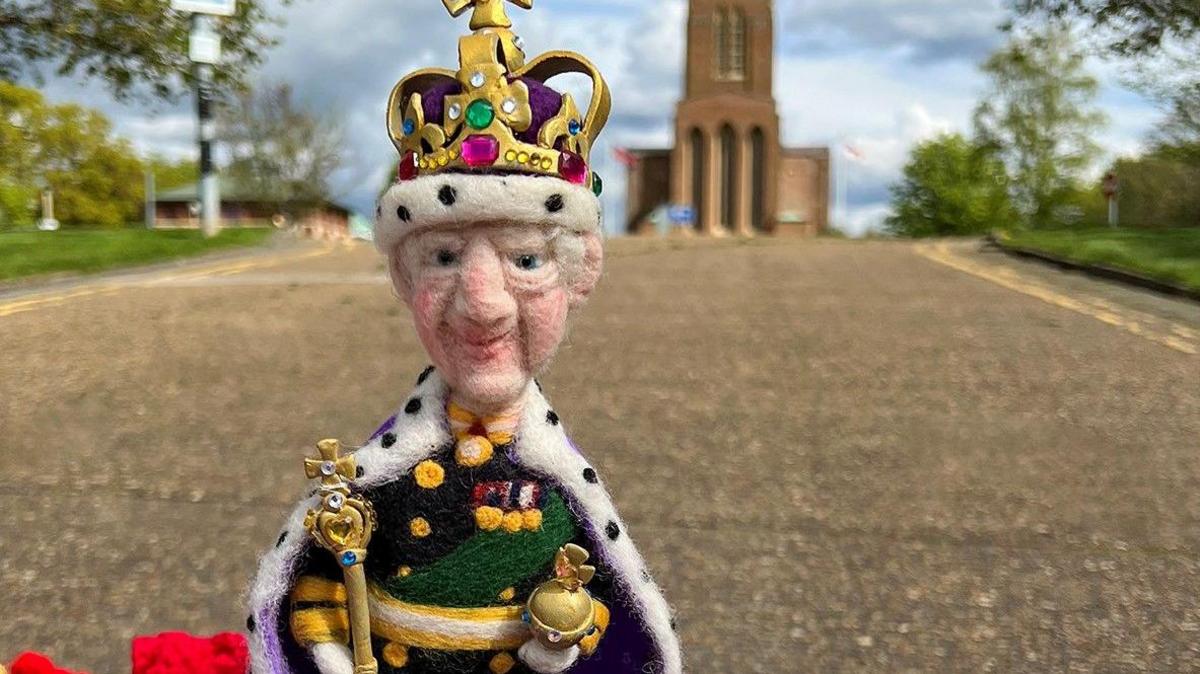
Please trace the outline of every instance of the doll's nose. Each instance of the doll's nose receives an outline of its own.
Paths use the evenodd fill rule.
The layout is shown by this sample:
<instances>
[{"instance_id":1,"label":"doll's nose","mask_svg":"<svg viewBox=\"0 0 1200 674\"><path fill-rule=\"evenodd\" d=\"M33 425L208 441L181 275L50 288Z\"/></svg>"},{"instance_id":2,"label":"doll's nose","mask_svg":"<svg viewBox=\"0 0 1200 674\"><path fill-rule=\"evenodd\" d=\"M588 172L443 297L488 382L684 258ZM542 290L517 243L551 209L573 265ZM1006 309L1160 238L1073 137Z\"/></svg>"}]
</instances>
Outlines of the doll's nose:
<instances>
[{"instance_id":1,"label":"doll's nose","mask_svg":"<svg viewBox=\"0 0 1200 674\"><path fill-rule=\"evenodd\" d=\"M484 328L491 328L508 320L515 316L517 309L515 300L507 288L503 261L497 251L489 244L472 244L464 253L460 282L456 299L456 308L459 314Z\"/></svg>"}]
</instances>

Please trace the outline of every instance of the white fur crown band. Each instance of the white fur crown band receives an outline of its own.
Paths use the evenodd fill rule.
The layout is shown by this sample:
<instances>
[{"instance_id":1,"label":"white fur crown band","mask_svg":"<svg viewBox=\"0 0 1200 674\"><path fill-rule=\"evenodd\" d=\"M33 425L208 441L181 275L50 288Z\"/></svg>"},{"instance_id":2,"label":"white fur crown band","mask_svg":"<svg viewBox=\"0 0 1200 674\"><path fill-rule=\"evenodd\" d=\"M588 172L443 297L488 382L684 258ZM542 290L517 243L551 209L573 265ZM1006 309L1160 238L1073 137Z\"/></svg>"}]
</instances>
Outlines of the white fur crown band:
<instances>
[{"instance_id":1,"label":"white fur crown band","mask_svg":"<svg viewBox=\"0 0 1200 674\"><path fill-rule=\"evenodd\" d=\"M420 177L393 185L380 200L374 231L376 247L383 253L390 254L407 233L423 229L460 227L481 222L506 223L524 223L557 226L579 233L599 232L601 219L600 201L590 188L551 177L522 175L466 174L447 173Z\"/></svg>"}]
</instances>

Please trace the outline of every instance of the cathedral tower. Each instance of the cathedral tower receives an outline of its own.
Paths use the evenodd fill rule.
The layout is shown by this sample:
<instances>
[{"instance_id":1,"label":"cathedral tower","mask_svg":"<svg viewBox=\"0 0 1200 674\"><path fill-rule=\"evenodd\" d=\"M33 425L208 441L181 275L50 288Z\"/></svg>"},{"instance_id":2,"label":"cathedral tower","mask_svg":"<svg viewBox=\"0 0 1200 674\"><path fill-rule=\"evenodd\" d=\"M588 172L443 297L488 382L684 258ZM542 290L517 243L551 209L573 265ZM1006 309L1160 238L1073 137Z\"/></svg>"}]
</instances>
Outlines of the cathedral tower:
<instances>
[{"instance_id":1,"label":"cathedral tower","mask_svg":"<svg viewBox=\"0 0 1200 674\"><path fill-rule=\"evenodd\" d=\"M630 150L627 202L629 233L665 232L662 219L655 215L666 204L673 214L687 211L677 207L691 207L695 234L710 236L769 234L811 236L827 229L829 212L830 152L825 147L791 148L781 146L780 123L773 94L774 48L773 3L769 0L689 0L683 98L677 105L675 119L675 148Z\"/></svg>"},{"instance_id":2,"label":"cathedral tower","mask_svg":"<svg viewBox=\"0 0 1200 674\"><path fill-rule=\"evenodd\" d=\"M676 145L672 158L672 203L692 205L698 232L709 235L738 234L747 235L770 228L775 215L776 185L767 177L776 175L779 158L779 121L772 92L773 64L773 21L771 0L691 0L689 13L684 99L678 104L676 118Z\"/></svg>"}]
</instances>

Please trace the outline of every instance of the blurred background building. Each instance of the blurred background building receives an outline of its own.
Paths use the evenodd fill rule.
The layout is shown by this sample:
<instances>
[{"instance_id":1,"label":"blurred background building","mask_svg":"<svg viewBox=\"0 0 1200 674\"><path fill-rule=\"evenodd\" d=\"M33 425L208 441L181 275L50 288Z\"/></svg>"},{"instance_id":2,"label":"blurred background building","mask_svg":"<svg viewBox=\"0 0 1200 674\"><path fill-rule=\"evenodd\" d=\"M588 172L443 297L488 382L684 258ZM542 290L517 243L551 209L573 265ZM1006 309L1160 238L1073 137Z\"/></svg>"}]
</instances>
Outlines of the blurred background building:
<instances>
[{"instance_id":1,"label":"blurred background building","mask_svg":"<svg viewBox=\"0 0 1200 674\"><path fill-rule=\"evenodd\" d=\"M767 234L813 236L828 228L830 204L830 151L826 147L786 148L780 143L780 122L773 93L774 32L771 0L691 0L689 7L684 98L677 104L674 149L629 149L628 166L627 228L630 233L651 233L682 225L706 236Z\"/></svg>"},{"instance_id":2,"label":"blurred background building","mask_svg":"<svg viewBox=\"0 0 1200 674\"><path fill-rule=\"evenodd\" d=\"M222 199L221 219L226 227L287 227L306 237L321 240L342 240L350 235L352 212L346 207L335 202L323 200L296 211L294 220L283 213L294 210L285 208L276 200L259 193L251 186L243 184L227 176L220 178ZM194 229L200 227L198 182L167 190L155 194L155 228Z\"/></svg>"}]
</instances>

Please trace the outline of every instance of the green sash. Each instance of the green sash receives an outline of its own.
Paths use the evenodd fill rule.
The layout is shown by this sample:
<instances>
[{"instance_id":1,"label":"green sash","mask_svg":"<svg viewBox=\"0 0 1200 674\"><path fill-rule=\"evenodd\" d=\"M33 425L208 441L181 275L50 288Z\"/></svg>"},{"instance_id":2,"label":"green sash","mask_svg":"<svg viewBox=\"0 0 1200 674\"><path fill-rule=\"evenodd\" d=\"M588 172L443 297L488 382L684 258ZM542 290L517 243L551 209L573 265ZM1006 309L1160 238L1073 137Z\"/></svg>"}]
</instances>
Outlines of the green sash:
<instances>
[{"instance_id":1,"label":"green sash","mask_svg":"<svg viewBox=\"0 0 1200 674\"><path fill-rule=\"evenodd\" d=\"M501 530L478 533L446 556L427 567L414 570L409 576L392 578L381 586L393 598L410 603L455 608L468 608L504 604L499 598L501 592L545 571L551 564L558 549L575 539L577 532L572 516L560 494L552 490L544 510L541 530L510 533Z\"/></svg>"}]
</instances>

